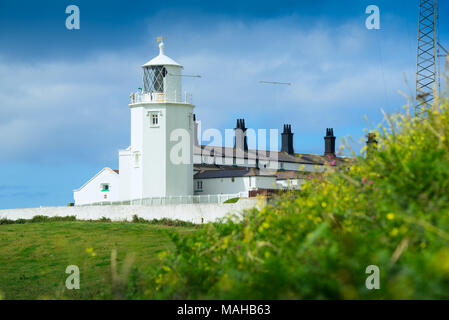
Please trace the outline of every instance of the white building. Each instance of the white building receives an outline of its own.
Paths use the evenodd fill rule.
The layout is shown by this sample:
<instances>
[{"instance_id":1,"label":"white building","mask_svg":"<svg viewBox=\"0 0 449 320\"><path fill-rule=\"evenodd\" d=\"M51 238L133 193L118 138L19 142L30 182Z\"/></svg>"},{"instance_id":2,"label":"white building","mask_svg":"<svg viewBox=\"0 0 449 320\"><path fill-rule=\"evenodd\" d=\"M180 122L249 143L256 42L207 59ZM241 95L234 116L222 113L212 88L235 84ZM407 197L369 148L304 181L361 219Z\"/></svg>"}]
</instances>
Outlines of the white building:
<instances>
[{"instance_id":1,"label":"white building","mask_svg":"<svg viewBox=\"0 0 449 320\"><path fill-rule=\"evenodd\" d=\"M119 184L120 186L119 176L118 172L113 170L109 168L104 168L92 178L88 181L82 186L78 189L74 191L74 199L76 205L83 205L100 202L105 202L121 198L120 197L120 193Z\"/></svg>"},{"instance_id":2,"label":"white building","mask_svg":"<svg viewBox=\"0 0 449 320\"><path fill-rule=\"evenodd\" d=\"M143 199L190 199L196 195L208 195L239 194L247 197L256 194L260 191L293 188L298 189L308 175L325 170L325 165L329 160L342 161L335 157L335 140L332 129L328 129L325 139L325 156L297 154L293 152L293 136L290 125L284 125L282 136L282 147L280 152L248 150L245 123L243 119L237 120L234 148L215 147L198 145L197 129L191 95L182 91L182 65L165 55L163 42L159 45L159 55L143 65L143 87L141 91L130 95L131 129L131 143L129 147L119 151L119 171L105 168L74 192L75 205L118 202L126 203Z\"/></svg>"}]
</instances>

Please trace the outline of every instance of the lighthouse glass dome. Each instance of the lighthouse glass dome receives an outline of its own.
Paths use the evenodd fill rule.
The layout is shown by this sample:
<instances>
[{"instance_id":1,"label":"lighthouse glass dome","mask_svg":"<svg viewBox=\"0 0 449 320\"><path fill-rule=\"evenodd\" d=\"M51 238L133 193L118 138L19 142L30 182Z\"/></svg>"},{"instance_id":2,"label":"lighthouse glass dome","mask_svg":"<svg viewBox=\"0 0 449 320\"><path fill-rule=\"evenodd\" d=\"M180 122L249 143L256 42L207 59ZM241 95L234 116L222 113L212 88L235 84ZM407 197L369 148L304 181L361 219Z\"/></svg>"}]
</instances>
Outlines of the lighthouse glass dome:
<instances>
[{"instance_id":1,"label":"lighthouse glass dome","mask_svg":"<svg viewBox=\"0 0 449 320\"><path fill-rule=\"evenodd\" d=\"M183 66L164 54L164 43L160 42L159 47L160 51L158 56L155 57L143 65L143 84L139 92L131 93L130 98L131 104L142 103L162 103L166 102L177 103L191 103L192 99L192 95L186 92L182 93L182 72Z\"/></svg>"},{"instance_id":2,"label":"lighthouse glass dome","mask_svg":"<svg viewBox=\"0 0 449 320\"><path fill-rule=\"evenodd\" d=\"M167 71L165 67L160 65L156 65L154 66L147 66L143 68L144 73L143 78L143 92L146 93L152 92L163 93L164 91L164 79L167 75Z\"/></svg>"}]
</instances>

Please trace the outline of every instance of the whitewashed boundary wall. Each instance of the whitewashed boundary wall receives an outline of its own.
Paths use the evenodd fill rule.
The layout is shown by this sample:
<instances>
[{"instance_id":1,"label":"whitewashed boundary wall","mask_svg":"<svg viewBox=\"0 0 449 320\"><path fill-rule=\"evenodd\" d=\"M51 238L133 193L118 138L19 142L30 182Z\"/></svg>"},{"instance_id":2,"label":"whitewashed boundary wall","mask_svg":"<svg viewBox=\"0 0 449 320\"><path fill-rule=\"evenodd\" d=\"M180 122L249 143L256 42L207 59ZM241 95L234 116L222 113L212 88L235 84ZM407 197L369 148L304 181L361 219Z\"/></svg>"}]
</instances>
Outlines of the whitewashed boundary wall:
<instances>
[{"instance_id":1,"label":"whitewashed boundary wall","mask_svg":"<svg viewBox=\"0 0 449 320\"><path fill-rule=\"evenodd\" d=\"M31 219L35 216L60 217L69 216L75 216L77 220L98 220L104 217L116 221L131 221L134 215L147 220L160 219L167 218L165 219L180 220L199 224L202 223L212 222L224 217L229 213L240 213L247 209L255 207L261 208L264 204L263 200L251 199L240 199L237 203L229 204L187 204L152 206L128 205L92 206L58 207L49 207L18 209L10 209L0 210L0 219L7 219L11 220L24 219Z\"/></svg>"}]
</instances>

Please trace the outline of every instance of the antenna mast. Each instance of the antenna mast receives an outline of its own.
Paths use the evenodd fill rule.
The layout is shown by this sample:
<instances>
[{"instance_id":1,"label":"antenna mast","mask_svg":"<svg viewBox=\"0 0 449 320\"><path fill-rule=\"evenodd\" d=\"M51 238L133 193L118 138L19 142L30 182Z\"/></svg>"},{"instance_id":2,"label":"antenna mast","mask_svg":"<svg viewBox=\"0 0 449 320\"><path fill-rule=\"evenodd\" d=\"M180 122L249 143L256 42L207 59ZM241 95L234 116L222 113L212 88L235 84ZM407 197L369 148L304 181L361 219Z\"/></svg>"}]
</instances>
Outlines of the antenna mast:
<instances>
[{"instance_id":1,"label":"antenna mast","mask_svg":"<svg viewBox=\"0 0 449 320\"><path fill-rule=\"evenodd\" d=\"M415 116L421 116L427 108L431 106L434 100L434 93L439 94L439 43L438 34L439 12L438 0L420 0L419 11L419 25L418 38L417 61L416 88L416 97Z\"/></svg>"}]
</instances>

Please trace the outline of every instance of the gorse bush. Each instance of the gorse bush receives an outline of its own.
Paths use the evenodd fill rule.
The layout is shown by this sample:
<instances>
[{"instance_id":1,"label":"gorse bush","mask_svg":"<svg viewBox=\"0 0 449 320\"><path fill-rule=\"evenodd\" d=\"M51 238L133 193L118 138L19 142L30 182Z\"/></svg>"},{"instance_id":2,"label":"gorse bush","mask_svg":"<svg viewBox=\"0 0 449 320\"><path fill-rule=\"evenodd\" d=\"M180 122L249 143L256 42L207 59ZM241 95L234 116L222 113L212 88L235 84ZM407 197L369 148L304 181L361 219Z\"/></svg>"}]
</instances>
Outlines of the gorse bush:
<instances>
[{"instance_id":1,"label":"gorse bush","mask_svg":"<svg viewBox=\"0 0 449 320\"><path fill-rule=\"evenodd\" d=\"M449 188L449 100L444 100L433 107L422 120L407 113L385 117L384 125L377 128L378 148L366 157L362 154L337 167L328 166L327 172L304 183L300 192L283 196L259 211L254 209L244 214L242 218L230 217L221 223L209 224L195 232L182 237L172 234L177 249L160 254L161 266L155 273L141 297L147 298L194 299L198 298L239 299L412 299L449 298ZM371 265L379 266L380 273L380 290L368 290L365 284L367 277L366 268Z\"/></svg>"}]
</instances>

